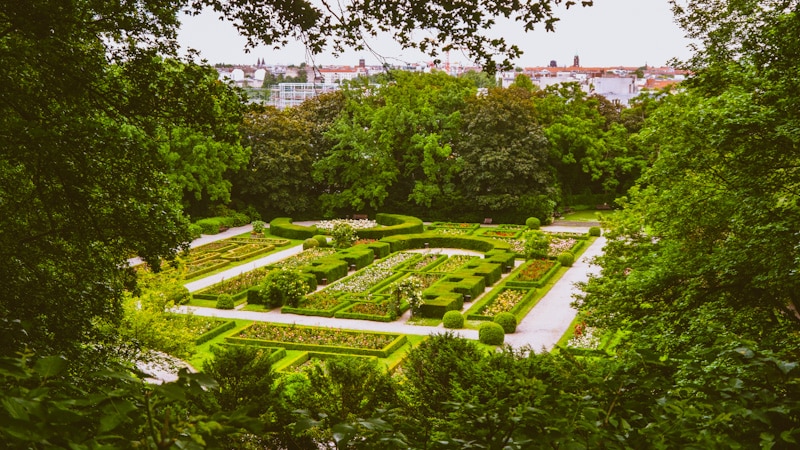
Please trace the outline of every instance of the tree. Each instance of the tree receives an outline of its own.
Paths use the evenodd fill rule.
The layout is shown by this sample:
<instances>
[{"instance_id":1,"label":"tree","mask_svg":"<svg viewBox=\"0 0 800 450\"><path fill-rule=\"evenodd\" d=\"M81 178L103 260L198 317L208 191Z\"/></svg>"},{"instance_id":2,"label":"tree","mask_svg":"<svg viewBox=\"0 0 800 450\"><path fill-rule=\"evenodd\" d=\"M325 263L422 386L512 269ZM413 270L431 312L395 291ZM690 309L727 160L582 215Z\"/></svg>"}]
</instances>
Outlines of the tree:
<instances>
[{"instance_id":1,"label":"tree","mask_svg":"<svg viewBox=\"0 0 800 450\"><path fill-rule=\"evenodd\" d=\"M281 111L273 107L255 107L248 113L242 126L243 143L251 148L252 153L249 164L234 176L237 199L256 206L259 210L272 216L301 213L311 210L316 201L313 197L314 191L308 185L312 168L311 139L310 132L311 124L302 120L290 110Z\"/></svg>"},{"instance_id":2,"label":"tree","mask_svg":"<svg viewBox=\"0 0 800 450\"><path fill-rule=\"evenodd\" d=\"M468 202L476 205L484 212L519 211L524 217L535 215L543 220L550 216L555 205L554 198L552 170L549 160L547 140L536 119L530 90L514 87L506 89L491 89L488 94L470 99L463 115L463 126L454 155L463 162L463 170L460 174L460 185ZM539 203L547 204L549 199L549 206L537 207Z\"/></svg>"}]
</instances>

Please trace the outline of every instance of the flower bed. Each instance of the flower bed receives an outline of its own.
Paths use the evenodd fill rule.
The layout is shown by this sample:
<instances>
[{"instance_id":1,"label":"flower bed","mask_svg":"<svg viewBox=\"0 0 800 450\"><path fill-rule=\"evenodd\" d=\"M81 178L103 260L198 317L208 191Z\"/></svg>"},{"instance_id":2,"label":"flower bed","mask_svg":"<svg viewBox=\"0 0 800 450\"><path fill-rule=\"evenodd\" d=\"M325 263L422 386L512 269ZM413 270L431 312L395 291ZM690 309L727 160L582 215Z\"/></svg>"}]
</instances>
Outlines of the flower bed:
<instances>
[{"instance_id":1,"label":"flower bed","mask_svg":"<svg viewBox=\"0 0 800 450\"><path fill-rule=\"evenodd\" d=\"M223 294L227 294L234 295L260 284L273 269L270 267L261 267L241 274L226 280L223 280L200 291L196 294L213 296Z\"/></svg>"},{"instance_id":2,"label":"flower bed","mask_svg":"<svg viewBox=\"0 0 800 450\"><path fill-rule=\"evenodd\" d=\"M405 300L399 305L398 310L394 311L391 302L388 300L377 302L362 302L354 303L336 313L334 317L341 318L367 320L385 322L390 322L395 320L411 307Z\"/></svg>"},{"instance_id":3,"label":"flower bed","mask_svg":"<svg viewBox=\"0 0 800 450\"><path fill-rule=\"evenodd\" d=\"M513 239L518 238L521 234L521 230L495 229L485 229L481 231L480 235L488 237L502 238L509 239Z\"/></svg>"},{"instance_id":4,"label":"flower bed","mask_svg":"<svg viewBox=\"0 0 800 450\"><path fill-rule=\"evenodd\" d=\"M336 225L342 223L346 223L356 230L374 228L378 226L377 221L366 219L335 219L331 220L325 220L321 221L316 225L318 230L329 235Z\"/></svg>"},{"instance_id":5,"label":"flower bed","mask_svg":"<svg viewBox=\"0 0 800 450\"><path fill-rule=\"evenodd\" d=\"M546 259L533 259L526 262L510 276L506 284L510 287L543 287L557 272L561 266L557 261Z\"/></svg>"},{"instance_id":6,"label":"flower bed","mask_svg":"<svg viewBox=\"0 0 800 450\"><path fill-rule=\"evenodd\" d=\"M337 292L347 292L356 293L365 292L377 285L383 282L394 273L394 268L409 259L418 255L410 252L400 252L392 255L363 269L348 277L331 284L326 290Z\"/></svg>"},{"instance_id":7,"label":"flower bed","mask_svg":"<svg viewBox=\"0 0 800 450\"><path fill-rule=\"evenodd\" d=\"M407 340L405 335L324 328L256 322L239 332L236 336L227 338L227 342L272 347L281 347L293 350L310 350L378 356L384 358L403 346Z\"/></svg>"},{"instance_id":8,"label":"flower bed","mask_svg":"<svg viewBox=\"0 0 800 450\"><path fill-rule=\"evenodd\" d=\"M431 264L441 258L441 255L433 253L424 254L419 260L409 264L405 269L413 271L418 271L422 270L427 266Z\"/></svg>"},{"instance_id":9,"label":"flower bed","mask_svg":"<svg viewBox=\"0 0 800 450\"><path fill-rule=\"evenodd\" d=\"M478 257L467 255L451 255L449 258L431 269L432 271L441 272L451 272L455 270L460 268L471 260Z\"/></svg>"},{"instance_id":10,"label":"flower bed","mask_svg":"<svg viewBox=\"0 0 800 450\"><path fill-rule=\"evenodd\" d=\"M557 237L553 236L550 240L548 252L548 256L555 257L559 255L560 253L567 252L573 249L573 248L577 242L577 240L573 238L567 238Z\"/></svg>"},{"instance_id":11,"label":"flower bed","mask_svg":"<svg viewBox=\"0 0 800 450\"><path fill-rule=\"evenodd\" d=\"M313 293L306 296L304 301L296 308L285 306L281 307L281 313L290 314L295 314L312 316L331 317L339 310L351 304L345 297L335 295L331 292L325 290Z\"/></svg>"},{"instance_id":12,"label":"flower bed","mask_svg":"<svg viewBox=\"0 0 800 450\"><path fill-rule=\"evenodd\" d=\"M468 320L481 320L488 321L493 320L494 316L502 312L509 312L517 316L518 320L521 320L520 314L525 311L534 299L535 290L532 288L527 289L523 288L513 288L504 286L489 293L488 296L478 302L466 314Z\"/></svg>"},{"instance_id":13,"label":"flower bed","mask_svg":"<svg viewBox=\"0 0 800 450\"><path fill-rule=\"evenodd\" d=\"M270 251L275 248L272 244L244 244L220 254L221 258L227 259L235 261L240 261L248 259Z\"/></svg>"},{"instance_id":14,"label":"flower bed","mask_svg":"<svg viewBox=\"0 0 800 450\"><path fill-rule=\"evenodd\" d=\"M437 234L448 235L468 235L473 233L474 229L472 228L429 228L429 232Z\"/></svg>"},{"instance_id":15,"label":"flower bed","mask_svg":"<svg viewBox=\"0 0 800 450\"><path fill-rule=\"evenodd\" d=\"M337 251L332 248L323 248L315 247L302 251L302 252L284 259L271 265L273 267L286 269L293 268L297 268L306 265L311 262L324 256L328 256L333 254Z\"/></svg>"}]
</instances>

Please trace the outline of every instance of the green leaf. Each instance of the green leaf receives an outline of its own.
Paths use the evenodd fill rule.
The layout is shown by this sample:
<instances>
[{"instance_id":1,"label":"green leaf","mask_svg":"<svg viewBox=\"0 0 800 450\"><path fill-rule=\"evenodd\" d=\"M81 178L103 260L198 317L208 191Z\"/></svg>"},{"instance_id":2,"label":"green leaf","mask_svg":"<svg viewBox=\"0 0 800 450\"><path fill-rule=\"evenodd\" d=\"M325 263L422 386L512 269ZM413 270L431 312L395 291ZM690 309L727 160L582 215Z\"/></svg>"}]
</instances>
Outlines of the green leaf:
<instances>
[{"instance_id":1,"label":"green leaf","mask_svg":"<svg viewBox=\"0 0 800 450\"><path fill-rule=\"evenodd\" d=\"M50 378L63 372L67 367L67 363L66 359L60 356L49 356L37 360L33 368L34 372L44 378Z\"/></svg>"}]
</instances>

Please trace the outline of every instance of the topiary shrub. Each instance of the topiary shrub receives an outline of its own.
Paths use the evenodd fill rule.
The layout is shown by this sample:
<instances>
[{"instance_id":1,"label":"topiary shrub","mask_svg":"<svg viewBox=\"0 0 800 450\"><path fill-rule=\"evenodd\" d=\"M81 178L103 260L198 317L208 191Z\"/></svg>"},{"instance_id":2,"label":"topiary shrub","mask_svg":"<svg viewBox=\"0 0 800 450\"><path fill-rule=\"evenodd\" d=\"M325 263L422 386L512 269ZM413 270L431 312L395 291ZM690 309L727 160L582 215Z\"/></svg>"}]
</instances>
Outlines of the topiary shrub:
<instances>
[{"instance_id":1,"label":"topiary shrub","mask_svg":"<svg viewBox=\"0 0 800 450\"><path fill-rule=\"evenodd\" d=\"M340 222L335 224L331 232L334 247L339 248L344 248L351 247L358 238L356 231L351 225L345 222Z\"/></svg>"},{"instance_id":2,"label":"topiary shrub","mask_svg":"<svg viewBox=\"0 0 800 450\"><path fill-rule=\"evenodd\" d=\"M234 309L235 304L231 295L229 294L222 294L218 296L216 304L217 309L229 310Z\"/></svg>"},{"instance_id":3,"label":"topiary shrub","mask_svg":"<svg viewBox=\"0 0 800 450\"><path fill-rule=\"evenodd\" d=\"M517 323L517 319L512 313L508 312L501 312L494 316L493 322L500 325L503 329L505 333L513 333L516 331Z\"/></svg>"},{"instance_id":4,"label":"topiary shrub","mask_svg":"<svg viewBox=\"0 0 800 450\"><path fill-rule=\"evenodd\" d=\"M575 260L575 256L570 252L563 252L558 255L557 259L559 263L560 263L562 267L571 267L573 264Z\"/></svg>"},{"instance_id":5,"label":"topiary shrub","mask_svg":"<svg viewBox=\"0 0 800 450\"><path fill-rule=\"evenodd\" d=\"M503 345L505 332L502 326L493 322L483 322L479 328L479 341L484 344L491 345Z\"/></svg>"},{"instance_id":6,"label":"topiary shrub","mask_svg":"<svg viewBox=\"0 0 800 450\"><path fill-rule=\"evenodd\" d=\"M541 222L538 218L534 217L531 217L527 218L525 223L528 228L533 230L537 230L541 227Z\"/></svg>"},{"instance_id":7,"label":"topiary shrub","mask_svg":"<svg viewBox=\"0 0 800 450\"><path fill-rule=\"evenodd\" d=\"M550 242L550 238L544 233L540 231L528 231L524 237L525 241L524 248L524 252L526 259L543 259L548 257L548 254Z\"/></svg>"},{"instance_id":8,"label":"topiary shrub","mask_svg":"<svg viewBox=\"0 0 800 450\"><path fill-rule=\"evenodd\" d=\"M326 236L322 235L315 235L314 234L313 239L317 240L319 248L320 247L328 247L329 245L328 241Z\"/></svg>"},{"instance_id":9,"label":"topiary shrub","mask_svg":"<svg viewBox=\"0 0 800 450\"><path fill-rule=\"evenodd\" d=\"M272 308L286 305L297 308L305 294L309 291L308 286L299 272L295 270L278 270L270 273L264 281L259 290L259 296L268 307Z\"/></svg>"},{"instance_id":10,"label":"topiary shrub","mask_svg":"<svg viewBox=\"0 0 800 450\"><path fill-rule=\"evenodd\" d=\"M463 328L464 324L464 317L459 311L451 310L445 313L443 317L443 324L445 328L452 329L459 329Z\"/></svg>"},{"instance_id":11,"label":"topiary shrub","mask_svg":"<svg viewBox=\"0 0 800 450\"><path fill-rule=\"evenodd\" d=\"M312 238L308 238L303 241L303 248L304 250L317 247L319 246L319 243L316 239Z\"/></svg>"},{"instance_id":12,"label":"topiary shrub","mask_svg":"<svg viewBox=\"0 0 800 450\"><path fill-rule=\"evenodd\" d=\"M601 228L597 226L593 226L591 227L590 227L588 232L589 236L593 236L596 237L601 236Z\"/></svg>"},{"instance_id":13,"label":"topiary shrub","mask_svg":"<svg viewBox=\"0 0 800 450\"><path fill-rule=\"evenodd\" d=\"M256 234L261 234L265 231L266 223L260 220L256 220L252 222L252 232Z\"/></svg>"}]
</instances>

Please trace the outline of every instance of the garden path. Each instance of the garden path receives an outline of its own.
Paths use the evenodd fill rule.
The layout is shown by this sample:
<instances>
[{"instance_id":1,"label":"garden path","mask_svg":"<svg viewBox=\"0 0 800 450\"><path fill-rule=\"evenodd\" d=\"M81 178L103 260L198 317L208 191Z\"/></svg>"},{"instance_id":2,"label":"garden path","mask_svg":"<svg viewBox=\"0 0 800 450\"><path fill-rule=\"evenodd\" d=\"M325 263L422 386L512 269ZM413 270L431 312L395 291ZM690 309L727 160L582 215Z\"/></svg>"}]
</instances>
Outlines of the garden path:
<instances>
[{"instance_id":1,"label":"garden path","mask_svg":"<svg viewBox=\"0 0 800 450\"><path fill-rule=\"evenodd\" d=\"M601 253L605 243L605 238L600 237L584 251L581 257L552 287L519 325L516 332L505 336L505 342L515 348L529 348L535 351L548 351L552 349L570 325L577 312L571 306L573 296L580 291L575 283L586 281L590 276L599 272L598 267L590 264L590 260ZM202 316L249 320L370 331L378 331L419 335L439 334L447 331L441 325L437 327L410 325L406 323L410 316L410 311L395 322L387 323L358 320L282 314L277 310L266 312L258 312L197 307L183 306L176 308L177 312L190 313ZM248 270L270 264L298 252L302 251L302 246L295 246L249 263L185 285L192 291L197 290ZM551 226L542 227L544 231L558 232L588 232L588 226ZM240 227L218 235L202 236L205 243L249 231L248 227ZM478 339L478 330L451 330L455 335L470 339ZM460 253L468 253L468 251L455 249L429 249L449 254ZM314 222L299 223L306 225Z\"/></svg>"}]
</instances>

